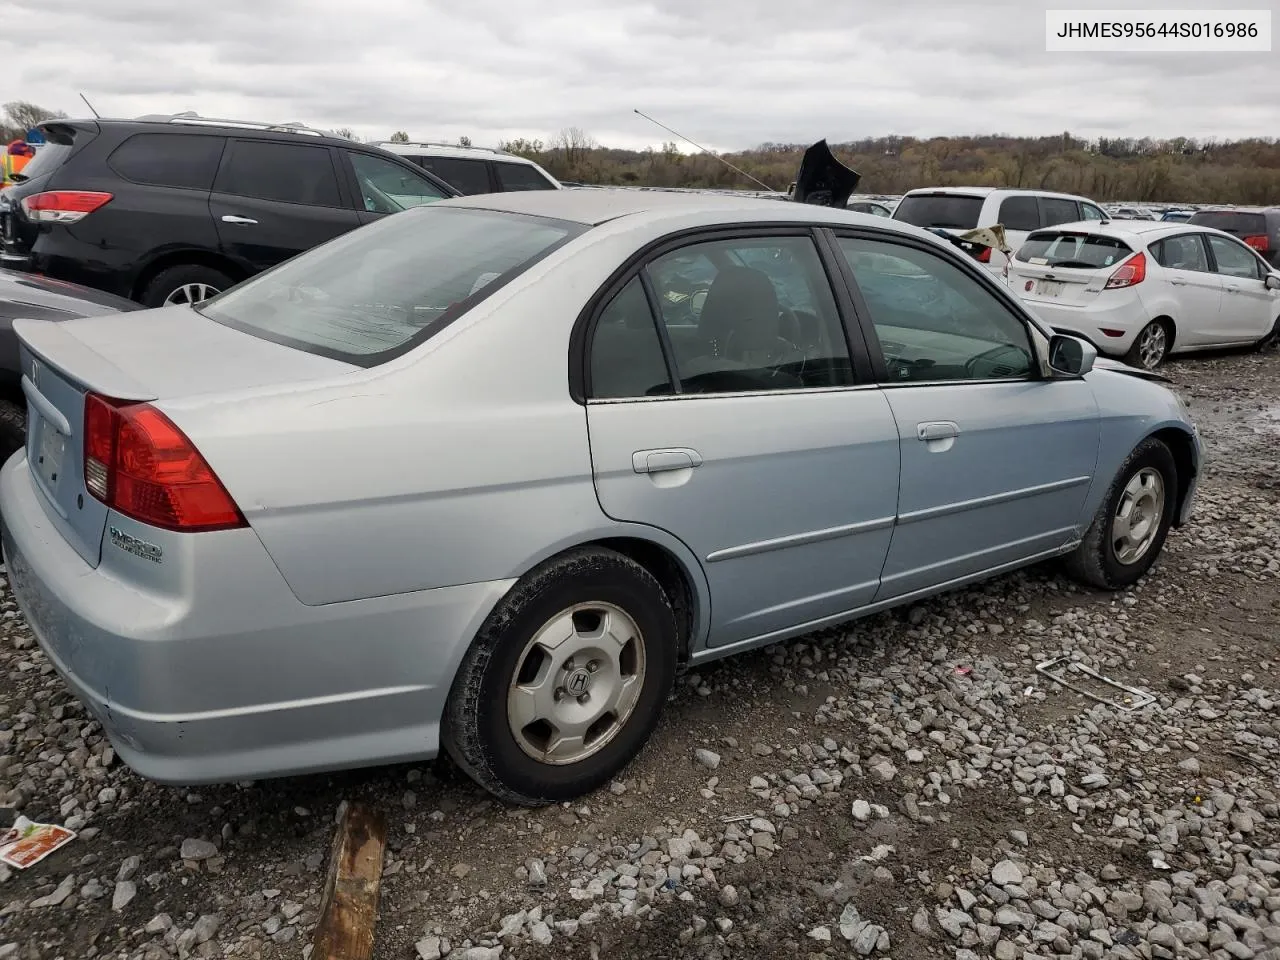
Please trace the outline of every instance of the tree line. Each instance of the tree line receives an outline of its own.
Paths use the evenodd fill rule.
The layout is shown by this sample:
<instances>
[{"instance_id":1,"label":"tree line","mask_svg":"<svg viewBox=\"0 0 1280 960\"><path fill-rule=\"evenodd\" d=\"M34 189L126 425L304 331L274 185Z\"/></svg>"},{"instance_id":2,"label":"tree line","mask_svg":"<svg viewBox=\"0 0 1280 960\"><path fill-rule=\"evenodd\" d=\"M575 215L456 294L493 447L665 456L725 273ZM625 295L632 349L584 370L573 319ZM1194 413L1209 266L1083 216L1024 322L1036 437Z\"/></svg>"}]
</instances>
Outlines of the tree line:
<instances>
[{"instance_id":1,"label":"tree line","mask_svg":"<svg viewBox=\"0 0 1280 960\"><path fill-rule=\"evenodd\" d=\"M896 195L917 187L962 185L1035 188L1081 194L1099 201L1200 203L1280 204L1280 139L1269 137L1222 141L1214 139L1080 138L1068 133L1045 137L975 136L922 138L890 136L830 144L836 156L862 175L859 192ZM683 153L674 141L642 151L605 147L581 129L571 126L548 140L519 139L500 144L501 149L533 159L562 181L609 185L731 189L761 188L712 155ZM784 191L793 180L807 144L764 143L752 149L723 154L722 158L773 189ZM0 124L0 143L13 140L42 119L66 116L26 101L4 103ZM407 142L408 133L397 130L389 139ZM471 138L461 137L461 146L471 146ZM345 127L339 133L355 139Z\"/></svg>"}]
</instances>

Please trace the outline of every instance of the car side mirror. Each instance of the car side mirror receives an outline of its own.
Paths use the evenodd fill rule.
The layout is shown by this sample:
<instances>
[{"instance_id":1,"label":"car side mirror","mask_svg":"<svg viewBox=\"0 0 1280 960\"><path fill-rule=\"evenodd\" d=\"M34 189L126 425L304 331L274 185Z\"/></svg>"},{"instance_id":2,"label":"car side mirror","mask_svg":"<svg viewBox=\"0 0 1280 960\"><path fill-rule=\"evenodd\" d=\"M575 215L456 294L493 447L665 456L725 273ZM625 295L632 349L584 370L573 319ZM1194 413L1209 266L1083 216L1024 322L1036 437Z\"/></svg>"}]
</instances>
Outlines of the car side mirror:
<instances>
[{"instance_id":1,"label":"car side mirror","mask_svg":"<svg viewBox=\"0 0 1280 960\"><path fill-rule=\"evenodd\" d=\"M1265 288L1271 290L1280 290L1280 275L1274 274L1268 274L1264 282Z\"/></svg>"},{"instance_id":2,"label":"car side mirror","mask_svg":"<svg viewBox=\"0 0 1280 960\"><path fill-rule=\"evenodd\" d=\"M1074 377L1083 376L1092 370L1098 354L1096 348L1085 340L1076 337L1064 335L1053 335L1049 343L1049 366L1055 373Z\"/></svg>"}]
</instances>

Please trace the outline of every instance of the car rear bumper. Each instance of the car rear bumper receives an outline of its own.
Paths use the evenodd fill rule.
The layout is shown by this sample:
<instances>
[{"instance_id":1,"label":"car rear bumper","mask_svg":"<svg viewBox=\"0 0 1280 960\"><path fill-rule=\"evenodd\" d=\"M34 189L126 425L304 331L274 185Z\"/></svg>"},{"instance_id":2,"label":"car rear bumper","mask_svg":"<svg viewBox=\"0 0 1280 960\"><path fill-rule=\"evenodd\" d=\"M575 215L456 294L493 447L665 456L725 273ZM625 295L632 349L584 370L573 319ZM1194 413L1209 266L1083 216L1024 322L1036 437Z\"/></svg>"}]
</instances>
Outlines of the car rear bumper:
<instances>
[{"instance_id":1,"label":"car rear bumper","mask_svg":"<svg viewBox=\"0 0 1280 960\"><path fill-rule=\"evenodd\" d=\"M1102 353L1113 356L1122 357L1128 352L1138 334L1148 321L1146 311L1137 299L1106 307L1094 305L1075 306L1048 301L1023 298L1024 305L1057 331L1081 336L1090 342ZM1118 332L1119 336L1111 335Z\"/></svg>"},{"instance_id":2,"label":"car rear bumper","mask_svg":"<svg viewBox=\"0 0 1280 960\"><path fill-rule=\"evenodd\" d=\"M251 529L182 535L182 547L163 561L182 565L177 590L147 588L129 577L129 563L151 563L130 555L105 556L97 570L88 566L48 521L31 480L25 454L18 453L0 469L0 537L12 591L36 639L56 669L104 729L123 761L146 778L176 784L235 781L426 758L438 751L440 717L456 667L472 636L511 582L497 581L310 608L296 600Z\"/></svg>"}]
</instances>

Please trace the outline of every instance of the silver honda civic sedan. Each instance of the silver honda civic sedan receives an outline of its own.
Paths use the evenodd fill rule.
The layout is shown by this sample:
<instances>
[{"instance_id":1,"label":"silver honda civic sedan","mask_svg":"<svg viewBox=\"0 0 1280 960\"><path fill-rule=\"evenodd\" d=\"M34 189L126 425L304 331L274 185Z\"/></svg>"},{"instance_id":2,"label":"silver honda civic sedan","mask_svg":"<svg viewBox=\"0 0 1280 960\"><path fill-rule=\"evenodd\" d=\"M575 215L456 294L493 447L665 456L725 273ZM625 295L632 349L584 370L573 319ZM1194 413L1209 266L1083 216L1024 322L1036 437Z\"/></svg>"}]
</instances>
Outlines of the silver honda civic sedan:
<instances>
[{"instance_id":1,"label":"silver honda civic sedan","mask_svg":"<svg viewBox=\"0 0 1280 960\"><path fill-rule=\"evenodd\" d=\"M229 781L428 758L443 748L482 785L508 801L531 805L570 799L616 776L648 739L679 670L1054 557L1085 583L1112 590L1138 581L1191 510L1202 448L1181 401L1152 375L1097 358L1089 344L1049 332L968 256L924 231L879 217L783 201L635 191L571 190L473 196L411 210L338 238L204 303L65 322L17 321L30 420L28 443L0 472L3 549L13 590L42 648L135 771L167 784Z\"/></svg>"}]
</instances>

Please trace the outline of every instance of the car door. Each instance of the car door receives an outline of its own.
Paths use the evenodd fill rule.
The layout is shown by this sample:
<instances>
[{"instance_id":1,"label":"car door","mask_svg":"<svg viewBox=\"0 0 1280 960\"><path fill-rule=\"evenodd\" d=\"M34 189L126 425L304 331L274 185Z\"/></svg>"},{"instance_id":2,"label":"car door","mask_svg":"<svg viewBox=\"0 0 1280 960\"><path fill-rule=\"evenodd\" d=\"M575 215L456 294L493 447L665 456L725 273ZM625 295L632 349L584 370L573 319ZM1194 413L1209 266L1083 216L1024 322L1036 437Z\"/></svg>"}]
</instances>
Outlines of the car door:
<instances>
[{"instance_id":1,"label":"car door","mask_svg":"<svg viewBox=\"0 0 1280 960\"><path fill-rule=\"evenodd\" d=\"M1219 325L1221 336L1220 342L1239 343L1259 340L1270 331L1277 315L1277 293L1265 286L1266 273L1257 255L1247 246L1234 238L1212 234L1205 234L1216 272L1222 281L1223 295Z\"/></svg>"},{"instance_id":2,"label":"car door","mask_svg":"<svg viewBox=\"0 0 1280 960\"><path fill-rule=\"evenodd\" d=\"M360 209L358 213L361 223L375 222L385 216L414 207L437 202L452 195L408 164L356 150L341 149L339 154L348 185Z\"/></svg>"},{"instance_id":3,"label":"car door","mask_svg":"<svg viewBox=\"0 0 1280 960\"><path fill-rule=\"evenodd\" d=\"M1221 342L1221 313L1223 301L1223 281L1213 270L1204 241L1204 234L1196 230L1163 238L1150 246L1152 256L1163 270L1168 284L1168 292L1175 306L1173 316L1177 329L1176 343L1186 346L1204 345ZM1163 313L1163 309L1153 301L1148 304Z\"/></svg>"},{"instance_id":4,"label":"car door","mask_svg":"<svg viewBox=\"0 0 1280 960\"><path fill-rule=\"evenodd\" d=\"M902 472L896 524L877 600L892 599L1059 552L1082 536L1084 506L1096 466L1100 434L1099 415L1091 387L1082 379L1042 379L1025 317L968 264L919 240L849 231L837 237L873 361L899 428Z\"/></svg>"},{"instance_id":5,"label":"car door","mask_svg":"<svg viewBox=\"0 0 1280 960\"><path fill-rule=\"evenodd\" d=\"M702 563L711 591L711 645L718 646L760 639L839 616L868 603L876 592L893 525L898 489L898 434L882 391L856 375L838 304L814 238L806 230L775 230L711 239L681 239L653 254L599 309L589 338L587 419L597 495L605 513L618 520L658 527L685 542ZM699 281L684 276L686 266L711 282L699 304L688 292ZM744 264L763 256L775 265L770 274ZM858 353L859 370L869 372L864 356Z\"/></svg>"},{"instance_id":6,"label":"car door","mask_svg":"<svg viewBox=\"0 0 1280 960\"><path fill-rule=\"evenodd\" d=\"M221 250L251 271L258 272L348 231L361 224L356 212L345 199L329 147L311 144L251 139L232 139L226 147L210 198L210 208L218 233Z\"/></svg>"}]
</instances>

